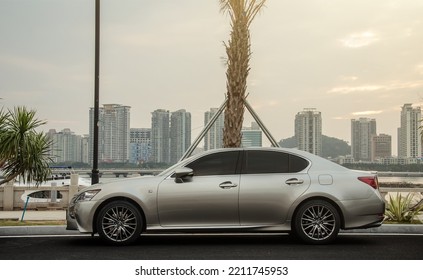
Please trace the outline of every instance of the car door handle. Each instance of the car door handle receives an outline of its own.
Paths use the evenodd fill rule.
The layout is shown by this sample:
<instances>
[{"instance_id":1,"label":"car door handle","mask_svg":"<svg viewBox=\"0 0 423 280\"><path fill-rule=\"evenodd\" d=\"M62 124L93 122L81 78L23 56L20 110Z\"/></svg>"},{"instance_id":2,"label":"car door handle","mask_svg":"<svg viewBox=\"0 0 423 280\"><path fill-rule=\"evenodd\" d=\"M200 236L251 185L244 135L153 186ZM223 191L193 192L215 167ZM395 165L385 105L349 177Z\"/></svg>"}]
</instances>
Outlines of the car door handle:
<instances>
[{"instance_id":1,"label":"car door handle","mask_svg":"<svg viewBox=\"0 0 423 280\"><path fill-rule=\"evenodd\" d=\"M299 179L295 178L292 178L285 181L285 183L289 185L299 185L304 183L304 180Z\"/></svg>"},{"instance_id":2,"label":"car door handle","mask_svg":"<svg viewBox=\"0 0 423 280\"><path fill-rule=\"evenodd\" d=\"M225 189L233 188L239 186L235 183L233 183L229 181L225 181L227 182L224 182L220 184L219 185L220 188Z\"/></svg>"}]
</instances>

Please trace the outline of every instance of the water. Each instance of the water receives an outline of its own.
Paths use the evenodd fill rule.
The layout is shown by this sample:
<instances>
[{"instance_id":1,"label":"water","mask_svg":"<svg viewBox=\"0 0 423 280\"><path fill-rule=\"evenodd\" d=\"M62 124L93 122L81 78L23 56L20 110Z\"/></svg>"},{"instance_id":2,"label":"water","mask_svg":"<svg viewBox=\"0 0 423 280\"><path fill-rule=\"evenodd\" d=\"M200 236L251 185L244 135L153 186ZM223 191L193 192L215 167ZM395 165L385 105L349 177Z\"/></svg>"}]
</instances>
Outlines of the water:
<instances>
[{"instance_id":1,"label":"water","mask_svg":"<svg viewBox=\"0 0 423 280\"><path fill-rule=\"evenodd\" d=\"M380 183L397 183L399 182L404 183L419 184L423 184L423 177L391 177L387 176L389 177L378 177Z\"/></svg>"}]
</instances>

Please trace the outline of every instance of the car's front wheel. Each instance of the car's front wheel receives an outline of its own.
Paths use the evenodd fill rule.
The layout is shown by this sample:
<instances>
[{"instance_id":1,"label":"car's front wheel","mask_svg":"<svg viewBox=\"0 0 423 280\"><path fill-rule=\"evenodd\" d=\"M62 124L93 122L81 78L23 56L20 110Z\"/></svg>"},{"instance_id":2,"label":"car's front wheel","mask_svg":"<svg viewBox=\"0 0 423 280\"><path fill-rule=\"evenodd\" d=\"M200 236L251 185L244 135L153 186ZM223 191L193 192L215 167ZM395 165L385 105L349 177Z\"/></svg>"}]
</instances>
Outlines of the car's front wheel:
<instances>
[{"instance_id":1,"label":"car's front wheel","mask_svg":"<svg viewBox=\"0 0 423 280\"><path fill-rule=\"evenodd\" d=\"M300 206L294 218L293 230L296 237L297 237L302 241L309 244L324 244L331 243L338 235L340 227L340 216L336 208L328 202L323 200L313 200L307 202Z\"/></svg>"},{"instance_id":2,"label":"car's front wheel","mask_svg":"<svg viewBox=\"0 0 423 280\"><path fill-rule=\"evenodd\" d=\"M139 210L130 203L126 201L113 201L102 207L97 217L97 230L101 238L110 244L121 245L126 245L133 242L139 238L142 230L143 224L142 218Z\"/></svg>"}]
</instances>

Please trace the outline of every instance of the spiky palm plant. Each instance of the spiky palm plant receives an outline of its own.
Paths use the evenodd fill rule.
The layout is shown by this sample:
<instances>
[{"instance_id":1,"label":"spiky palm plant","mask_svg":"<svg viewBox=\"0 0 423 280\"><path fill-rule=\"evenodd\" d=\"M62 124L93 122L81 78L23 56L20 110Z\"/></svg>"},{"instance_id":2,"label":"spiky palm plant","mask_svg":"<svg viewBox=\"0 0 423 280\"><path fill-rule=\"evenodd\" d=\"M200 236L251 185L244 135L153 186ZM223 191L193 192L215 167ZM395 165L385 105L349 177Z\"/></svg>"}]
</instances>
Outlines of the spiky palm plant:
<instances>
[{"instance_id":1,"label":"spiky palm plant","mask_svg":"<svg viewBox=\"0 0 423 280\"><path fill-rule=\"evenodd\" d=\"M51 173L48 164L52 161L49 155L51 145L51 141L46 134L35 130L46 122L40 121L35 118L36 111L32 110L28 110L24 107L17 107L13 110L6 112L0 111L0 168L3 173L4 179L0 181L0 185L13 180L19 176L24 183L34 181L38 183L45 181Z\"/></svg>"},{"instance_id":2,"label":"spiky palm plant","mask_svg":"<svg viewBox=\"0 0 423 280\"><path fill-rule=\"evenodd\" d=\"M224 128L223 143L224 147L241 147L241 132L244 114L244 99L246 94L247 84L247 79L250 68L249 62L251 57L249 28L253 20L264 5L265 0L220 0L221 11L229 14L232 28L229 41L225 45L227 57L227 70L226 74L227 80L227 101L224 118Z\"/></svg>"},{"instance_id":3,"label":"spiky palm plant","mask_svg":"<svg viewBox=\"0 0 423 280\"><path fill-rule=\"evenodd\" d=\"M415 197L413 193L410 193L404 196L399 193L398 192L395 196L391 195L387 204L385 213L386 221L390 222L401 223L412 223L416 221L419 214L423 210L423 206L422 201L416 203L414 197Z\"/></svg>"}]
</instances>

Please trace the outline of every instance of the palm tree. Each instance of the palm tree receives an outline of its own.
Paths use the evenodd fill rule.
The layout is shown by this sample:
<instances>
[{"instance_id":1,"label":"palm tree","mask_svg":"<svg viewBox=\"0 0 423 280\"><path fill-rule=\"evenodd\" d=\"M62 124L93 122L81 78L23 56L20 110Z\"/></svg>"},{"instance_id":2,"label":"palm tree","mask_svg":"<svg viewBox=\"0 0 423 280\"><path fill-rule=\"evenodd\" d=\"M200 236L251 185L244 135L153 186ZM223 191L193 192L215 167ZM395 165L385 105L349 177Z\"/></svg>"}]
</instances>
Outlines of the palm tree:
<instances>
[{"instance_id":1,"label":"palm tree","mask_svg":"<svg viewBox=\"0 0 423 280\"><path fill-rule=\"evenodd\" d=\"M266 0L220 0L221 11L229 13L232 29L229 42L224 44L226 49L227 57L227 70L226 74L227 80L227 100L225 112L223 143L224 147L241 147L241 131L243 122L244 110L244 100L246 96L247 80L250 68L249 63L251 55L250 46L250 37L249 28L254 18L264 5Z\"/></svg>"},{"instance_id":2,"label":"palm tree","mask_svg":"<svg viewBox=\"0 0 423 280\"><path fill-rule=\"evenodd\" d=\"M0 109L0 169L3 173L4 179L0 180L0 185L13 180L19 176L24 183L34 181L38 184L46 180L51 174L49 163L53 161L49 155L51 141L47 135L42 132L37 132L36 128L46 123L45 121L40 121L36 119L34 110L28 110L24 107L16 107L13 111L9 110L6 112Z\"/></svg>"}]
</instances>

